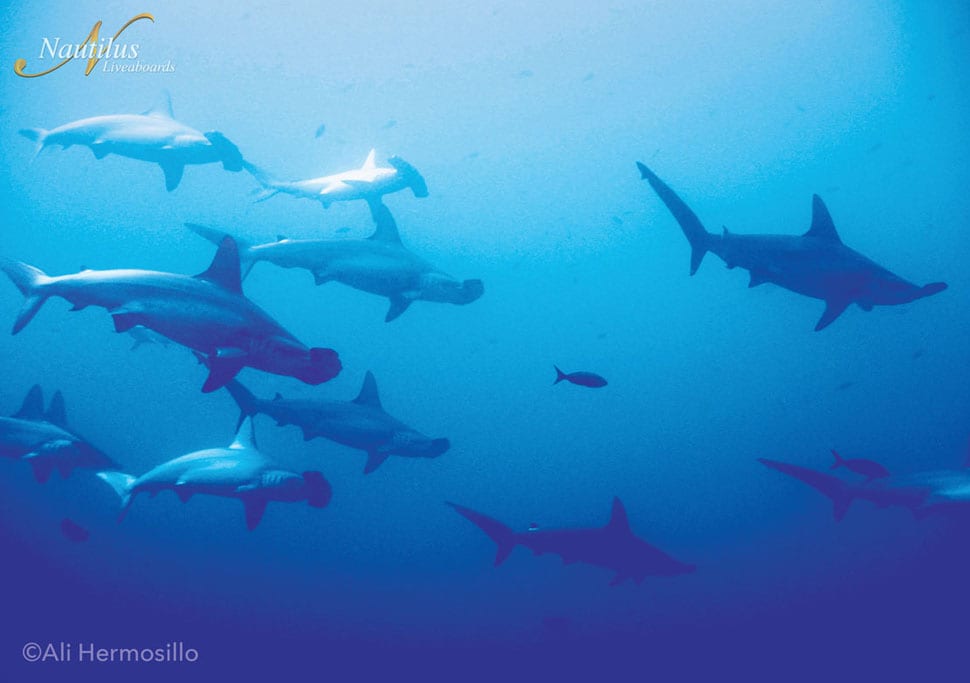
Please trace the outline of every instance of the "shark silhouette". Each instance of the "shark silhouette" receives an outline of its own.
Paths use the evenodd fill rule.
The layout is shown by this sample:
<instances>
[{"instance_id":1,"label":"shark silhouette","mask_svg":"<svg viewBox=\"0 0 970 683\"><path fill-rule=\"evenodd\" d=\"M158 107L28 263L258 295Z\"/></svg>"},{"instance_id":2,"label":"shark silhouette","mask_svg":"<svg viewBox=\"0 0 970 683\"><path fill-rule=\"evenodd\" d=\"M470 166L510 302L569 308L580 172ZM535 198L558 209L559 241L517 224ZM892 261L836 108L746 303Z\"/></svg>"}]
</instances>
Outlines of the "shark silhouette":
<instances>
[{"instance_id":1,"label":"shark silhouette","mask_svg":"<svg viewBox=\"0 0 970 683\"><path fill-rule=\"evenodd\" d=\"M196 276L141 270L87 270L63 276L49 276L36 268L13 260L0 260L0 265L25 297L25 301L12 329L15 335L27 325L48 298L56 296L71 302L75 311L91 306L104 307L112 316L116 332L126 332L141 326L207 356L210 373L202 390L208 392L220 388L246 366L272 373L295 377L308 384L320 384L336 376L341 368L337 352L324 348L308 348L242 293L238 249L231 237L222 242L209 268Z\"/></svg>"},{"instance_id":2,"label":"shark silhouette","mask_svg":"<svg viewBox=\"0 0 970 683\"><path fill-rule=\"evenodd\" d=\"M496 567L506 560L516 545L522 545L537 555L548 553L559 555L565 564L580 562L614 570L616 574L610 582L611 587L628 579L640 583L648 576L672 576L695 572L696 566L677 560L634 535L630 526L625 509L619 498L614 498L610 520L604 527L596 528L514 531L503 523L471 509L451 502L446 503L486 533L497 544Z\"/></svg>"},{"instance_id":3,"label":"shark silhouette","mask_svg":"<svg viewBox=\"0 0 970 683\"><path fill-rule=\"evenodd\" d=\"M349 447L366 451L367 457L364 473L369 475L391 456L434 458L449 450L449 439L427 437L385 412L380 401L376 381L372 373L368 372L358 395L353 401L343 401L320 399L287 399L278 394L272 399L259 399L237 380L229 382L226 388L241 409L240 423L250 416L262 413L276 420L278 426L295 425L300 427L306 440L322 437Z\"/></svg>"},{"instance_id":4,"label":"shark silhouette","mask_svg":"<svg viewBox=\"0 0 970 683\"><path fill-rule=\"evenodd\" d=\"M101 470L117 469L117 465L107 456L68 428L64 398L59 390L55 393L48 409L44 410L42 388L35 384L28 393L19 411L11 417L0 417L0 456L17 459L30 463L36 480L41 483L46 482L55 469L66 479L75 468Z\"/></svg>"},{"instance_id":5,"label":"shark silhouette","mask_svg":"<svg viewBox=\"0 0 970 683\"><path fill-rule=\"evenodd\" d=\"M867 312L874 307L903 304L941 292L947 288L946 283L936 282L920 287L903 279L843 244L837 233L831 217L821 198L814 194L811 228L803 235L736 235L725 230L721 236L708 232L694 213L671 188L642 163L637 162L642 177L648 181L679 224L692 249L690 271L694 275L707 251L713 252L727 264L728 268L740 267L750 272L749 288L770 282L794 292L825 301L826 307L815 328L817 332L832 324L853 302Z\"/></svg>"},{"instance_id":6,"label":"shark silhouette","mask_svg":"<svg viewBox=\"0 0 970 683\"><path fill-rule=\"evenodd\" d=\"M367 239L288 239L281 237L275 242L256 245L243 244L240 256L245 273L258 261L266 261L285 268L301 268L311 271L317 286L335 280L357 289L388 298L390 303L385 321L390 322L403 314L414 301L420 300L461 305L473 302L483 294L484 286L480 279L458 280L438 269L403 246L395 220L385 205L379 201L371 201L370 205L376 226L375 232ZM226 238L227 233L196 224L187 224L188 228L217 245Z\"/></svg>"},{"instance_id":7,"label":"shark silhouette","mask_svg":"<svg viewBox=\"0 0 970 683\"><path fill-rule=\"evenodd\" d=\"M167 93L161 103L142 114L106 115L79 120L48 130L34 128L20 130L21 134L36 143L37 153L53 145L59 145L66 149L74 145L88 146L98 160L112 154L159 164L165 175L166 189L171 192L179 185L186 165L221 162L226 170L239 172L243 167L243 159L237 147L221 133L215 131L203 133L175 120Z\"/></svg>"}]
</instances>

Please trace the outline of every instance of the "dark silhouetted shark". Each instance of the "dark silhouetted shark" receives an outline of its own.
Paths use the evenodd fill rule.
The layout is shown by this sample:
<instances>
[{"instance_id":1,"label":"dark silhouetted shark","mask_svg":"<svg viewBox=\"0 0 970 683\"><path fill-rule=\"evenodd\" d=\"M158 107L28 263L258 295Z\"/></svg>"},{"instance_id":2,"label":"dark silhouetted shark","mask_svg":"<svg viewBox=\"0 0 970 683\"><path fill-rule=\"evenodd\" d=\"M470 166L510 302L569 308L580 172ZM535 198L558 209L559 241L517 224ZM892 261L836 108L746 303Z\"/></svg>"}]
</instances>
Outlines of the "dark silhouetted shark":
<instances>
[{"instance_id":1,"label":"dark silhouetted shark","mask_svg":"<svg viewBox=\"0 0 970 683\"><path fill-rule=\"evenodd\" d=\"M325 508L332 497L332 487L320 472L308 471L301 474L284 469L274 463L257 450L251 424L241 426L231 446L194 452L171 460L156 467L139 477L119 472L101 472L97 475L110 485L121 498L122 510L119 516L119 522L125 517L135 497L141 493L155 494L163 490L173 490L184 503L196 494L236 498L242 501L245 509L247 528L252 531L259 523L269 501L292 502L306 501L311 507Z\"/></svg>"},{"instance_id":2,"label":"dark silhouetted shark","mask_svg":"<svg viewBox=\"0 0 970 683\"><path fill-rule=\"evenodd\" d=\"M722 236L708 232L694 213L673 190L643 164L637 162L642 177L647 180L678 222L692 249L690 271L693 276L707 251L711 251L723 260L729 268L740 267L750 272L749 287L771 282L791 291L825 301L826 309L815 327L816 331L826 328L853 302L867 312L874 307L903 304L941 292L948 286L941 281L920 287L899 277L843 244L837 233L829 212L818 195L813 196L813 211L811 228L803 235L734 235L725 228Z\"/></svg>"},{"instance_id":3,"label":"dark silhouetted shark","mask_svg":"<svg viewBox=\"0 0 970 683\"><path fill-rule=\"evenodd\" d=\"M66 479L75 468L100 470L117 469L117 465L103 453L68 428L63 396L59 391L54 394L48 410L44 412L42 388L35 384L28 393L19 411L11 417L0 417L0 456L22 460L29 463L38 482L45 483L55 469Z\"/></svg>"},{"instance_id":4,"label":"dark silhouetted shark","mask_svg":"<svg viewBox=\"0 0 970 683\"><path fill-rule=\"evenodd\" d=\"M905 485L889 484L883 481L859 484L849 483L832 475L801 466L759 457L758 462L768 467L807 484L829 498L833 504L833 513L836 521L841 521L854 500L865 500L881 508L893 506L905 508L916 514L918 509L922 507L932 493L932 486L927 483L913 482Z\"/></svg>"},{"instance_id":5,"label":"dark silhouetted shark","mask_svg":"<svg viewBox=\"0 0 970 683\"><path fill-rule=\"evenodd\" d=\"M872 460L859 458L844 458L836 451L832 448L831 452L836 460L830 469L835 469L843 467L855 473L866 477L868 481L890 477L890 473L884 466L877 462Z\"/></svg>"},{"instance_id":6,"label":"dark silhouetted shark","mask_svg":"<svg viewBox=\"0 0 970 683\"><path fill-rule=\"evenodd\" d=\"M186 165L221 162L226 170L239 172L243 167L243 159L237 147L221 133L215 131L203 133L174 120L170 100L167 95L160 104L142 114L106 115L75 121L50 130L38 129L22 129L20 133L37 144L37 153L52 145L59 145L66 149L74 145L88 146L98 160L112 154L159 164L165 175L166 189L172 192L179 184Z\"/></svg>"},{"instance_id":7,"label":"dark silhouetted shark","mask_svg":"<svg viewBox=\"0 0 970 683\"><path fill-rule=\"evenodd\" d=\"M463 506L452 503L447 503L487 534L498 546L494 565L499 566L509 555L516 545L523 545L537 555L548 553L559 555L565 564L580 562L610 569L616 572L609 585L617 585L628 579L640 583L648 576L672 576L694 572L697 567L677 560L635 536L631 530L625 509L619 498L614 498L610 520L604 527L583 529L532 530L524 532L515 532L501 522Z\"/></svg>"},{"instance_id":8,"label":"dark silhouetted shark","mask_svg":"<svg viewBox=\"0 0 970 683\"><path fill-rule=\"evenodd\" d=\"M278 394L270 400L256 398L245 386L235 380L227 384L226 388L240 407L240 423L249 416L261 413L272 417L279 426L295 425L301 428L305 440L321 437L368 453L364 474L372 473L390 456L433 458L443 454L451 446L447 438L430 438L409 427L383 410L374 376L368 371L359 395L353 401L342 401L319 399L287 399Z\"/></svg>"},{"instance_id":9,"label":"dark silhouetted shark","mask_svg":"<svg viewBox=\"0 0 970 683\"><path fill-rule=\"evenodd\" d=\"M483 294L484 286L480 279L457 280L406 249L401 242L396 223L386 206L379 201L370 203L377 230L367 239L280 239L276 242L249 246L243 245L241 257L246 273L256 261L267 261L284 268L302 268L312 272L317 286L333 280L354 288L389 298L390 306L385 319L388 323L405 312L412 302L420 300L464 305L473 302ZM192 231L217 244L226 238L226 233L196 224L186 224Z\"/></svg>"},{"instance_id":10,"label":"dark silhouetted shark","mask_svg":"<svg viewBox=\"0 0 970 683\"><path fill-rule=\"evenodd\" d=\"M140 270L87 270L63 276L48 276L38 269L20 262L0 259L0 265L26 298L13 328L14 335L26 326L49 297L58 296L72 303L74 312L89 306L104 307L112 315L116 331L126 332L137 326L142 326L206 356L210 374L203 387L204 393L220 388L246 366L277 374L295 377L309 384L319 384L337 376L341 367L337 353L331 349L306 347L266 313L242 294L237 246L230 237L222 241L209 269L195 277L171 273Z\"/></svg>"}]
</instances>

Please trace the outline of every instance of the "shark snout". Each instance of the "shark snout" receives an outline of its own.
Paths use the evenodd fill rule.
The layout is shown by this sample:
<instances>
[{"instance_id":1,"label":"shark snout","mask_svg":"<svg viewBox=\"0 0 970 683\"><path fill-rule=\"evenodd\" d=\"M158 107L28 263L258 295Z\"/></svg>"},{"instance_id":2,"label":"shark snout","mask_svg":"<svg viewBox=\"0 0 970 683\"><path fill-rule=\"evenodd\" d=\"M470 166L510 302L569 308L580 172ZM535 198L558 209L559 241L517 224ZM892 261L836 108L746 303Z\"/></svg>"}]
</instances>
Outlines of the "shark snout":
<instances>
[{"instance_id":1,"label":"shark snout","mask_svg":"<svg viewBox=\"0 0 970 683\"><path fill-rule=\"evenodd\" d=\"M462 303L470 303L476 300L482 296L484 292L484 282L480 279L469 279L462 282L461 289Z\"/></svg>"}]
</instances>

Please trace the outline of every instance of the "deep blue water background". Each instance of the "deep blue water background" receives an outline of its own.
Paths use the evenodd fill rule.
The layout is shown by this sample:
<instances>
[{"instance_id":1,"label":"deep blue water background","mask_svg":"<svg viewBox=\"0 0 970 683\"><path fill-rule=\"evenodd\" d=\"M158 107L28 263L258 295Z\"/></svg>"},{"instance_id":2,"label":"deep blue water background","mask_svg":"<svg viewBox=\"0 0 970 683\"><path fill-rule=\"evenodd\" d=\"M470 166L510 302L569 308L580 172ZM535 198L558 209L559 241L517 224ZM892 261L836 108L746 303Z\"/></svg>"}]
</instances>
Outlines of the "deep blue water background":
<instances>
[{"instance_id":1,"label":"deep blue water background","mask_svg":"<svg viewBox=\"0 0 970 683\"><path fill-rule=\"evenodd\" d=\"M261 449L296 469L322 469L335 489L328 509L272 504L257 532L246 532L239 504L219 499L140 498L124 524L115 524L115 495L86 472L39 486L23 463L0 462L0 548L3 552L0 681L261 679L364 680L376 675L526 678L540 666L565 670L559 677L613 673L669 680L731 675L900 680L958 673L970 632L967 527L858 504L836 525L827 499L755 463L760 456L827 468L830 448L881 461L894 473L959 467L970 435L970 278L966 272L970 140L967 136L969 12L963 3L525 3L312 3L280 9L272 3L75 3L3 7L0 41L0 252L59 274L89 268L140 267L193 274L208 265L213 247L181 227L185 220L216 225L249 239L368 234L372 228L365 204L320 205L284 197L253 204L254 179L213 165L188 167L179 189L167 194L158 167L113 156L97 162L85 148L49 151L35 160L20 127L51 127L92 115L144 111L168 89L178 119L200 130L222 130L253 161L289 178L311 177L358 166L373 146L381 159L399 153L423 172L432 194L421 201L404 192L386 198L408 246L459 278L482 277L487 294L467 307L417 303L397 322L384 324L386 301L336 284L314 287L309 273L257 265L244 291L306 342L339 350L345 370L320 388L246 369L240 378L259 394L352 399L368 369L376 374L385 409L429 435L450 437L452 450L436 461L393 459L365 479L362 454L257 419ZM182 453L230 442L237 412L228 394L201 395L204 370L180 347L135 350L100 308L67 314L68 304L53 299L21 335L0 335L0 413L13 414L32 383L64 391L71 425L136 474ZM712 257L689 279L687 241L636 170L638 159L675 187L711 230L800 234L809 224L811 193L822 194L846 243L915 282L948 281L948 292L907 306L849 311L824 333L811 332L823 305L770 286L749 290L745 273L726 270ZM454 499L518 527L594 526L605 523L614 494L624 499L636 534L700 569L693 575L609 588L610 572L518 551L496 570L490 540L443 504ZM157 17L128 29L147 62L174 62L175 74L90 74L76 63L42 78L22 80L9 68L16 57L34 58L44 35L80 41L99 18L108 33L143 10ZM19 655L24 642L61 640L142 647L180 640L203 654L195 665L26 665ZM602 373L611 383L601 391L552 384L552 364ZM5 279L0 285L0 325L12 325L22 297ZM63 516L91 529L89 542L72 545L59 532ZM549 617L565 620L565 630L543 626Z\"/></svg>"}]
</instances>

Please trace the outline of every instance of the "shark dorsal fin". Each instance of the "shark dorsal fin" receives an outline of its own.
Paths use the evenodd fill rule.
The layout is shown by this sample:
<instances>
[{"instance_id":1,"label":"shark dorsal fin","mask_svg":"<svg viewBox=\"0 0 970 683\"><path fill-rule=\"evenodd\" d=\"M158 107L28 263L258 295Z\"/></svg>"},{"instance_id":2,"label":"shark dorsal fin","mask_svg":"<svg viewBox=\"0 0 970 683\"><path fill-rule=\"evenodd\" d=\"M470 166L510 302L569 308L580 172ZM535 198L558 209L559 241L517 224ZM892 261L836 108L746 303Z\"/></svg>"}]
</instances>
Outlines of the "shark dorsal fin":
<instances>
[{"instance_id":1,"label":"shark dorsal fin","mask_svg":"<svg viewBox=\"0 0 970 683\"><path fill-rule=\"evenodd\" d=\"M234 440L229 448L235 450L257 450L255 434L254 420L250 417L243 422L238 430Z\"/></svg>"},{"instance_id":2,"label":"shark dorsal fin","mask_svg":"<svg viewBox=\"0 0 970 683\"><path fill-rule=\"evenodd\" d=\"M821 198L817 195L813 195L812 222L810 229L803 235L806 237L811 237L838 244L842 244L835 228L834 223L828 210Z\"/></svg>"},{"instance_id":3,"label":"shark dorsal fin","mask_svg":"<svg viewBox=\"0 0 970 683\"><path fill-rule=\"evenodd\" d=\"M369 370L366 374L362 387L358 395L354 400L355 403L379 409L382 409L381 403L379 397L376 381L372 373Z\"/></svg>"},{"instance_id":4,"label":"shark dorsal fin","mask_svg":"<svg viewBox=\"0 0 970 683\"><path fill-rule=\"evenodd\" d=\"M372 217L375 223L375 230L368 239L399 244L401 243L399 232L395 220L386 206L379 198L370 202Z\"/></svg>"},{"instance_id":5,"label":"shark dorsal fin","mask_svg":"<svg viewBox=\"0 0 970 683\"><path fill-rule=\"evenodd\" d=\"M618 497L614 497L612 507L611 516L606 528L611 531L627 534L631 533L627 514L624 505Z\"/></svg>"},{"instance_id":6,"label":"shark dorsal fin","mask_svg":"<svg viewBox=\"0 0 970 683\"><path fill-rule=\"evenodd\" d=\"M238 294L242 294L241 281L240 261L237 244L232 237L226 236L222 240L215 256L208 269L195 277L212 283Z\"/></svg>"},{"instance_id":7,"label":"shark dorsal fin","mask_svg":"<svg viewBox=\"0 0 970 683\"><path fill-rule=\"evenodd\" d=\"M145 111L142 115L149 116L173 119L174 117L170 94L164 90L158 102L149 109Z\"/></svg>"},{"instance_id":8,"label":"shark dorsal fin","mask_svg":"<svg viewBox=\"0 0 970 683\"><path fill-rule=\"evenodd\" d=\"M43 392L40 385L34 385L29 391L25 398L19 411L13 415L14 418L26 420L41 420L45 419L43 402Z\"/></svg>"},{"instance_id":9,"label":"shark dorsal fin","mask_svg":"<svg viewBox=\"0 0 970 683\"><path fill-rule=\"evenodd\" d=\"M45 417L47 422L63 428L67 428L67 423L65 402L62 394L58 389L53 396Z\"/></svg>"},{"instance_id":10,"label":"shark dorsal fin","mask_svg":"<svg viewBox=\"0 0 970 683\"><path fill-rule=\"evenodd\" d=\"M376 150L372 148L369 153L361 168L363 170L370 170L376 168L376 162L375 160Z\"/></svg>"}]
</instances>

